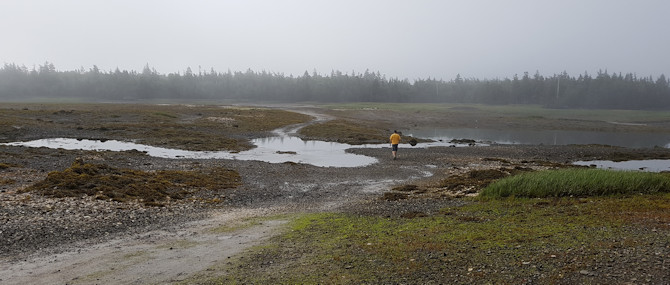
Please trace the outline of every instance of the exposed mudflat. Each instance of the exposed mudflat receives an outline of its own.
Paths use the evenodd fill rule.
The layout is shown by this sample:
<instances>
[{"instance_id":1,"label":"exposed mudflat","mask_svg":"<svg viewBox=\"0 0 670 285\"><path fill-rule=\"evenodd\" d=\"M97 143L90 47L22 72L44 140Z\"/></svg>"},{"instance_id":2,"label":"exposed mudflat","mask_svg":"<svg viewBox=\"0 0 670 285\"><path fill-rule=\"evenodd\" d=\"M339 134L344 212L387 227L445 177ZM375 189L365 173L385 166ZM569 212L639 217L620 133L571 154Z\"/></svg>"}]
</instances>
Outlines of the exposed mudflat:
<instances>
[{"instance_id":1,"label":"exposed mudflat","mask_svg":"<svg viewBox=\"0 0 670 285\"><path fill-rule=\"evenodd\" d=\"M638 157L668 157L669 149L632 149L604 146L553 146L499 145L480 147L446 147L418 148L403 144L400 149L398 160L392 160L389 148L367 149L350 149L355 153L377 158L380 162L366 167L343 168L321 167L291 163L272 164L258 161L178 159L155 158L136 152L103 152L0 146L0 199L0 284L50 283L85 284L139 284L171 282L181 280L270 237L283 223L282 215L318 211L340 211L398 216L413 212L431 213L448 204L465 203L456 197L473 193L451 193L435 189L402 201L381 200L382 194L397 186L408 184L429 185L433 181L475 169L498 169L502 167L521 167L535 169L546 169L580 160L606 159L619 156ZM78 158L88 162L147 171L158 170L197 170L221 167L236 170L242 178L242 186L207 193L207 199L187 199L169 202L165 207L148 207L139 203L98 200L93 197L48 198L32 193L16 193L21 189L42 180L52 171L63 171ZM213 203L211 197L221 198Z\"/></svg>"}]
</instances>

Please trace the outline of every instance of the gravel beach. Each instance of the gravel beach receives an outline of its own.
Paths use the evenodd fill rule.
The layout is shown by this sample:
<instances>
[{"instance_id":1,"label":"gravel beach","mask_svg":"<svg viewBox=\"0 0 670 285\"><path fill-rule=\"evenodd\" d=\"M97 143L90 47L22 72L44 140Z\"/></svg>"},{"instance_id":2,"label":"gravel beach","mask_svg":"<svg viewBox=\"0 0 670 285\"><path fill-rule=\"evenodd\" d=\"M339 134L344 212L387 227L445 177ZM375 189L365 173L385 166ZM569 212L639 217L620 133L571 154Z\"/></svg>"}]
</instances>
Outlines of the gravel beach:
<instances>
[{"instance_id":1,"label":"gravel beach","mask_svg":"<svg viewBox=\"0 0 670 285\"><path fill-rule=\"evenodd\" d=\"M160 228L173 227L185 222L205 218L209 212L231 207L267 208L280 205L297 212L335 210L341 207L351 209L357 202L369 200L375 201L385 192L396 186L441 178L473 169L499 168L505 165L517 165L534 168L547 168L546 162L562 164L577 160L590 160L606 158L613 154L646 152L650 154L668 152L662 149L635 150L602 146L533 146L509 145L474 147L443 147L421 148L408 146L401 148L398 160L392 161L389 149L351 149L355 153L376 157L380 161L372 166L347 168L323 167L291 163L270 163L254 161L173 159L156 158L133 152L101 152L1 146L0 152L5 163L21 166L0 170L1 180L15 182L0 186L0 218L3 222L0 228L0 251L3 258L18 259L31 255L57 252L86 243L94 243L120 235L131 234ZM86 162L108 164L113 166L146 170L169 169L194 169L200 167L222 166L237 170L244 179L241 186L218 193L224 201L214 205L197 200L177 201L165 207L147 207L137 203L124 203L94 199L94 197L70 198L50 198L30 193L17 194L18 190L45 178L49 172L66 169L77 158L83 158ZM445 202L438 199L431 203L438 205ZM388 207L380 207L380 211L387 211Z\"/></svg>"}]
</instances>

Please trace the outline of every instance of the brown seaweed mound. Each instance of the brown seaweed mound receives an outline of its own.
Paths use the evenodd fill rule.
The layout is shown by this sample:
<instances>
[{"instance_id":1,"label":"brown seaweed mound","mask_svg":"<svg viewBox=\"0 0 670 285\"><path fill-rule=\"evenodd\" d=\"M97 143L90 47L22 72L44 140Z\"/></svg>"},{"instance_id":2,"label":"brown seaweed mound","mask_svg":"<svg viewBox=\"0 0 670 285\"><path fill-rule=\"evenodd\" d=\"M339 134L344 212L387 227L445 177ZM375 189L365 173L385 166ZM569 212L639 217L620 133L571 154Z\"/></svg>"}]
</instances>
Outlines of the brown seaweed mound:
<instances>
[{"instance_id":1,"label":"brown seaweed mound","mask_svg":"<svg viewBox=\"0 0 670 285\"><path fill-rule=\"evenodd\" d=\"M150 206L162 206L171 200L179 200L187 198L197 192L206 190L215 191L239 186L241 179L237 172L222 168L214 168L202 173L194 171L162 170L151 172L129 169L114 168L103 164L94 164L84 163L80 158L73 162L71 166L63 171L53 171L43 180L22 191L25 192L32 191L46 196L58 198L69 197L93 196L99 199L123 202L132 201L138 201Z\"/></svg>"}]
</instances>

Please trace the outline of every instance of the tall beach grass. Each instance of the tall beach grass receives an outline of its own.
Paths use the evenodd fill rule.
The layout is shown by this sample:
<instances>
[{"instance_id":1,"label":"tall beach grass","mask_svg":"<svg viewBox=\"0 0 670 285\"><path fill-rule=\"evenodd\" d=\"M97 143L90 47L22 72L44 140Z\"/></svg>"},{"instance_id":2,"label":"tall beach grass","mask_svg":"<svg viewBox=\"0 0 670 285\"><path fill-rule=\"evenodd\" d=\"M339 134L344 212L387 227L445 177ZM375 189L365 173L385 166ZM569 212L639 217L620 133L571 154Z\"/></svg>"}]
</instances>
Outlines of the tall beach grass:
<instances>
[{"instance_id":1,"label":"tall beach grass","mask_svg":"<svg viewBox=\"0 0 670 285\"><path fill-rule=\"evenodd\" d=\"M597 169L561 169L526 173L502 179L489 185L480 192L481 197L507 197L511 196L536 198L543 197L554 197L575 196L579 197L590 196L600 196L622 194L631 194L642 193L647 194L663 192L670 192L670 175L659 173L624 171L617 171Z\"/></svg>"}]
</instances>

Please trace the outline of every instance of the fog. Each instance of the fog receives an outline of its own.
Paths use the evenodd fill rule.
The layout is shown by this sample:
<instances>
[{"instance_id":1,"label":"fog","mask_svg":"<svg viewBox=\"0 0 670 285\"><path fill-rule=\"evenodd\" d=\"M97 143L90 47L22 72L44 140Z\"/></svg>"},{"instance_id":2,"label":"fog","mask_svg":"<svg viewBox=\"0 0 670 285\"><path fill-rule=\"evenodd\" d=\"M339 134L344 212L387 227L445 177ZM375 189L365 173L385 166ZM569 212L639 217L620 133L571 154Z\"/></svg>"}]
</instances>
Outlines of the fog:
<instances>
[{"instance_id":1,"label":"fog","mask_svg":"<svg viewBox=\"0 0 670 285\"><path fill-rule=\"evenodd\" d=\"M662 0L623 1L617 0L582 0L540 1L536 0L410 1L377 0L373 1L255 0L238 1L94 0L2 0L0 4L0 35L0 63L13 63L31 68L51 61L58 70L88 69L95 65L104 70L141 70L147 64L162 73L182 73L189 67L196 73L202 70L262 71L300 76L306 71L328 74L334 70L353 72L378 71L386 77L403 79L434 78L448 80L459 74L465 78L505 78L526 72L550 75L565 72L573 76L586 72L594 74L601 70L648 76L670 75L670 40L668 36L670 1Z\"/></svg>"}]
</instances>

